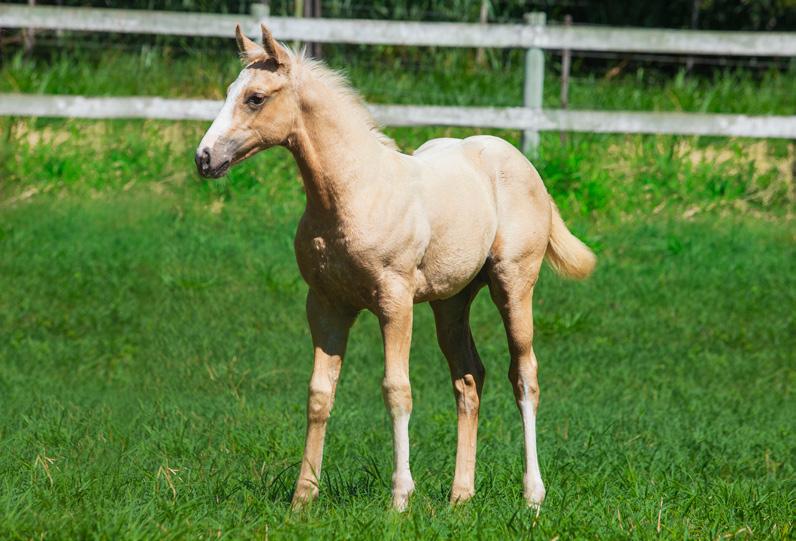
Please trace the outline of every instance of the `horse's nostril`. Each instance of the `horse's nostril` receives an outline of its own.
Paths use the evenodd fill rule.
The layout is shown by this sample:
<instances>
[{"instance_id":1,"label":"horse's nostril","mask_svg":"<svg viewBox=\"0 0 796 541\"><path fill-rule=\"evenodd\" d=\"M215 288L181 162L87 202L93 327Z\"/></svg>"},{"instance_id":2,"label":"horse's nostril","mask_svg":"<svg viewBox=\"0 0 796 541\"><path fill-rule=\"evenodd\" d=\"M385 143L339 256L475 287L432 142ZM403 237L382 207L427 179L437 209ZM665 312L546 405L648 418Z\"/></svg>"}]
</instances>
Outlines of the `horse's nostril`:
<instances>
[{"instance_id":1,"label":"horse's nostril","mask_svg":"<svg viewBox=\"0 0 796 541\"><path fill-rule=\"evenodd\" d=\"M210 157L209 149L206 148L196 153L195 160L198 170L202 173L205 173L209 171L211 158Z\"/></svg>"}]
</instances>

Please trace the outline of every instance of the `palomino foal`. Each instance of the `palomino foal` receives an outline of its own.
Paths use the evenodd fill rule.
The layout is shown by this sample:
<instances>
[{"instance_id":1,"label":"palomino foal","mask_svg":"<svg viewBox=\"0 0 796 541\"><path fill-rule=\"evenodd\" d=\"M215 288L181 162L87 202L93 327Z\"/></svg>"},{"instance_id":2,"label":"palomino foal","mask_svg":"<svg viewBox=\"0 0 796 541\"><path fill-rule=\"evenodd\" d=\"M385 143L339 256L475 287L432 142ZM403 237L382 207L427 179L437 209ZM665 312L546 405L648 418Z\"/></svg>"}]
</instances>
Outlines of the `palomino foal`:
<instances>
[{"instance_id":1,"label":"palomino foal","mask_svg":"<svg viewBox=\"0 0 796 541\"><path fill-rule=\"evenodd\" d=\"M309 386L306 445L293 501L294 508L317 497L325 433L351 325L361 309L371 310L381 322L385 359L383 397L392 419L394 438L393 506L403 511L415 486L410 472L408 428L412 405L408 366L414 304L429 301L434 313L439 344L449 364L458 413L458 439L451 502L460 502L473 496L479 406L485 371L475 347L468 320L470 303L485 284L504 321L511 359L509 375L523 423L525 448L524 495L529 505L540 505L545 494L537 460L535 419L539 401L537 362L532 348L533 326L531 307L533 290L544 256L561 275L582 279L591 273L596 261L592 252L568 231L535 169L519 151L502 139L486 136L428 141L411 156L402 154L377 128L361 100L341 77L318 62L298 55L278 44L264 26L262 47L235 31L245 67L228 91L226 102L197 149L196 164L203 177L220 177L231 166L268 147L281 144L291 151L300 169L306 192L306 209L298 227L294 246L300 271L308 285L307 312L314 348L314 367Z\"/></svg>"}]
</instances>

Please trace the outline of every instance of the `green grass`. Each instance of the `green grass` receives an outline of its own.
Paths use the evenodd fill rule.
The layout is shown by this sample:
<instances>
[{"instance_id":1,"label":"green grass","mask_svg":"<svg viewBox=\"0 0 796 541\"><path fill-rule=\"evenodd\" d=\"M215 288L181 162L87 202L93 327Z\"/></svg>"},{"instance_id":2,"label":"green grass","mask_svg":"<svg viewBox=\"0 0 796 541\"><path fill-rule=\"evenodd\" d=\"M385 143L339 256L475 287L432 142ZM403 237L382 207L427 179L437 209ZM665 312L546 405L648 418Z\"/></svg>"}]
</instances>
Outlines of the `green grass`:
<instances>
[{"instance_id":1,"label":"green grass","mask_svg":"<svg viewBox=\"0 0 796 541\"><path fill-rule=\"evenodd\" d=\"M366 313L355 326L328 434L321 498L309 511L294 515L288 508L303 445L306 387L311 368L311 347L303 311L305 289L293 259L292 238L304 204L302 190L288 152L272 149L237 167L222 183L198 182L191 155L207 123L0 119L0 539L270 538L460 539L793 538L796 503L796 364L796 289L792 162L795 148L788 142L640 136L572 135L563 145L556 134L544 134L537 166L572 228L598 251L599 271L586 283L564 282L545 269L536 295L534 312L542 398L538 424L540 461L549 496L538 518L522 504L522 429L506 376L509 354L498 314L483 293L474 306L472 327L487 368L480 432L476 499L454 510L447 505L455 448L455 410L446 365L436 346L430 309L417 306L411 368L415 406L410 431L416 493L406 516L390 512L391 434L380 391L383 364L377 322ZM233 61L206 61L112 54L88 60L63 58L37 63L14 58L0 67L0 91L217 96L237 69ZM759 80L732 73L710 80L682 77L664 83L639 73L619 81L581 80L573 87L573 107L675 109L792 114L792 74L770 74ZM433 67L462 74L456 81L426 71L406 75L385 50L381 69L349 68L352 78L373 101L516 104L519 94L514 70L502 78L494 66L472 72L454 55L435 57ZM387 130L408 151L432 136L472 134L480 130L422 128ZM517 143L517 132L494 132ZM554 87L545 102L555 105Z\"/></svg>"},{"instance_id":2,"label":"green grass","mask_svg":"<svg viewBox=\"0 0 796 541\"><path fill-rule=\"evenodd\" d=\"M536 347L541 364L540 456L549 497L539 518L523 507L521 496L521 427L505 375L509 359L499 318L484 294L477 301L472 322L488 371L483 403L475 501L457 510L446 505L455 448L455 414L445 363L435 344L430 310L417 307L411 369L415 407L411 428L413 470L419 487L406 517L388 512L391 446L389 423L379 394L382 366L378 328L372 316L364 315L356 325L330 426L321 499L310 512L294 515L287 508L302 446L306 384L311 367L311 347L302 310L304 290L293 261L291 239L298 215L273 208L265 198L229 204L217 215L200 202L136 191L93 198L50 198L4 210L0 218L0 393L0 538L121 538L248 537L299 538L501 538L531 535L541 538L656 537L658 513L664 538L711 538L738 533L784 539L790 537L796 496L794 469L794 290L792 229L747 218L685 222L663 218L590 226L589 235L601 247L599 272L585 284L566 283L545 272L536 297Z\"/></svg>"},{"instance_id":3,"label":"green grass","mask_svg":"<svg viewBox=\"0 0 796 541\"><path fill-rule=\"evenodd\" d=\"M646 215L666 209L750 209L782 215L792 211L795 191L790 171L796 147L786 141L716 140L695 137L571 134L566 144L561 144L557 133L542 134L541 156L534 163L562 209L570 216L603 216ZM170 193L195 195L209 200L260 197L264 192L274 199L293 205L294 212L301 212L295 197L301 191L296 171L288 153L281 149L271 150L233 170L225 181L214 185L199 184L191 165L195 149L208 123L174 123L155 121L94 121L0 118L0 187L0 196L10 198L44 192L79 194L119 190L132 185L155 185ZM409 153L430 138L442 136L464 137L476 133L494 133L518 145L520 133L489 130L437 128L405 128L385 130ZM295 178L294 183L280 181ZM84 159L88 153L95 159Z\"/></svg>"}]
</instances>

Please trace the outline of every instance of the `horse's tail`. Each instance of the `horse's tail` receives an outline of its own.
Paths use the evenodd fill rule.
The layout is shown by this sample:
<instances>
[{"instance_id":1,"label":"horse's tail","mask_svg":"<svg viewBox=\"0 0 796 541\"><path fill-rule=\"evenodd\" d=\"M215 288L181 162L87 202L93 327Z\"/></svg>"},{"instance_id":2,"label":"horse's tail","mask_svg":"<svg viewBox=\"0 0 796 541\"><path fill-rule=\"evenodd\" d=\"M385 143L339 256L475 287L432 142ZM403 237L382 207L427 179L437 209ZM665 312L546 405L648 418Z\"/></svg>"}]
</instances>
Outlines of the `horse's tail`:
<instances>
[{"instance_id":1,"label":"horse's tail","mask_svg":"<svg viewBox=\"0 0 796 541\"><path fill-rule=\"evenodd\" d=\"M557 273L565 277L576 279L584 279L592 273L596 265L596 256L585 244L573 235L565 225L555 204L551 199L551 210L552 216L551 231L547 250L545 255L548 261Z\"/></svg>"}]
</instances>

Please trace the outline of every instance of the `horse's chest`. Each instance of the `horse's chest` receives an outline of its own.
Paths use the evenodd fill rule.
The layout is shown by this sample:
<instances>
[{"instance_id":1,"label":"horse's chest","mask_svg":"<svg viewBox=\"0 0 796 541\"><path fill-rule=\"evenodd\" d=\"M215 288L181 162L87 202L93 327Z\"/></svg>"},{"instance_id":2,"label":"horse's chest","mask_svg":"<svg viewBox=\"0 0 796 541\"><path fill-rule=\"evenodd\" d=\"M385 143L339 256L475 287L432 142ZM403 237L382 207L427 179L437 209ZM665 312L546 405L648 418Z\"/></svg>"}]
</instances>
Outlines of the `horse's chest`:
<instances>
[{"instance_id":1,"label":"horse's chest","mask_svg":"<svg viewBox=\"0 0 796 541\"><path fill-rule=\"evenodd\" d=\"M375 290L371 267L366 260L353 254L351 245L344 237L318 234L297 235L296 242L296 255L301 274L310 287L333 298L342 298L359 308L370 306Z\"/></svg>"}]
</instances>

